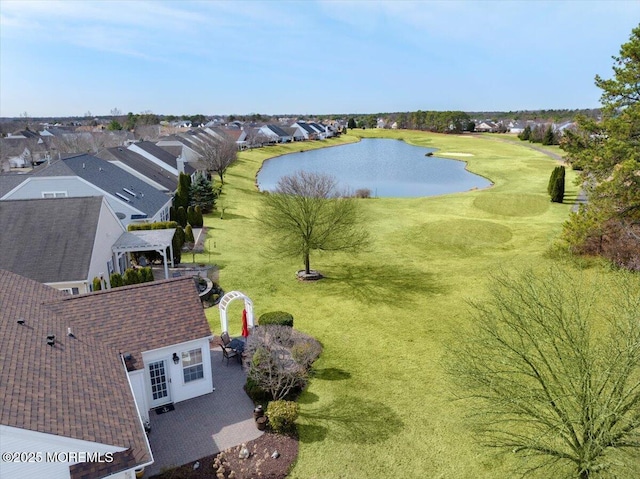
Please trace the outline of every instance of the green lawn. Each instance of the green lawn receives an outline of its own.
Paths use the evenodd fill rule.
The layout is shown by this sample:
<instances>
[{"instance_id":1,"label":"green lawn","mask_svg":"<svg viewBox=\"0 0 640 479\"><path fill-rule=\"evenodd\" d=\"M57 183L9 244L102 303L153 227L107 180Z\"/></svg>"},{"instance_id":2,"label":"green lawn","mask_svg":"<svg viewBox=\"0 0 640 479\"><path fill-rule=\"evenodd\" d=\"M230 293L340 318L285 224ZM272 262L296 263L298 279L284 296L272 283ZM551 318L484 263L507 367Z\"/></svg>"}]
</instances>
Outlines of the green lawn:
<instances>
[{"instance_id":1,"label":"green lawn","mask_svg":"<svg viewBox=\"0 0 640 479\"><path fill-rule=\"evenodd\" d=\"M512 458L497 458L475 445L465 422L463 404L452 402L448 381L440 362L450 343L464 338L470 321L465 300L484 296L489 273L500 267L508 269L531 265L539 267L550 263L549 248L560 232L571 205L550 203L545 189L555 161L529 148L476 136L449 136L406 131L356 130L349 135L321 142L299 143L242 152L237 163L228 171L224 190L225 220L213 215L207 218L211 262L219 264L221 286L227 291L239 289L252 298L257 316L270 310L287 310L295 316L295 327L317 337L325 348L316 366L317 374L301 398L299 458L290 476L296 478L361 478L384 477L477 478L510 477L505 465ZM496 184L489 189L429 198L362 200L373 241L368 251L355 256L344 254L312 254L311 265L328 277L317 283L298 283L293 273L302 267L301 261L274 259L265 255L266 247L255 220L261 195L255 190L255 174L265 158L305 149L358 141L356 136L401 138L415 145L439 148L439 153L466 153L474 156L450 156L468 161L468 169L492 180ZM242 305L235 301L230 308L230 333L239 334ZM214 307L206 311L213 331L220 332L218 310ZM576 198L572 171L567 171L567 198ZM197 261L209 261L209 252L197 257Z\"/></svg>"}]
</instances>

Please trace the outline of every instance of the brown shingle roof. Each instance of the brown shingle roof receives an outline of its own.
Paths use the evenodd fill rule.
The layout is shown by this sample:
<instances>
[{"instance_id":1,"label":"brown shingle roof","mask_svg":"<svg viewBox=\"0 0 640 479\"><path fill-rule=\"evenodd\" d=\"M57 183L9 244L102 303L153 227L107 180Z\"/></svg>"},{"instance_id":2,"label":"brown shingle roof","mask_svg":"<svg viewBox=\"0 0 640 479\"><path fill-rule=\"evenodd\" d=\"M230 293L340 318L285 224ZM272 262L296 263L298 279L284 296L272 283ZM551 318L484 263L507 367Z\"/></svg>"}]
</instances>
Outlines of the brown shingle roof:
<instances>
[{"instance_id":1,"label":"brown shingle roof","mask_svg":"<svg viewBox=\"0 0 640 479\"><path fill-rule=\"evenodd\" d=\"M0 393L3 403L0 413L0 424L35 431L121 447L131 450L136 466L151 462L151 457L122 361L117 349L92 335L90 330L73 325L65 316L55 314L51 306L67 296L54 289L7 271L0 269L0 326L2 330L0 337ZM47 335L55 335L55 346L47 345ZM73 328L75 339L66 335L69 325ZM129 466L118 461L122 471ZM17 319L23 319L25 324L18 324Z\"/></svg>"},{"instance_id":2,"label":"brown shingle roof","mask_svg":"<svg viewBox=\"0 0 640 479\"><path fill-rule=\"evenodd\" d=\"M202 305L197 294L193 279L189 278L177 278L112 289L87 295L69 296L52 304L51 308L64 317L73 325L90 331L103 342L117 348L120 352L133 354L133 369L143 368L142 352L196 339L210 336L211 334Z\"/></svg>"}]
</instances>

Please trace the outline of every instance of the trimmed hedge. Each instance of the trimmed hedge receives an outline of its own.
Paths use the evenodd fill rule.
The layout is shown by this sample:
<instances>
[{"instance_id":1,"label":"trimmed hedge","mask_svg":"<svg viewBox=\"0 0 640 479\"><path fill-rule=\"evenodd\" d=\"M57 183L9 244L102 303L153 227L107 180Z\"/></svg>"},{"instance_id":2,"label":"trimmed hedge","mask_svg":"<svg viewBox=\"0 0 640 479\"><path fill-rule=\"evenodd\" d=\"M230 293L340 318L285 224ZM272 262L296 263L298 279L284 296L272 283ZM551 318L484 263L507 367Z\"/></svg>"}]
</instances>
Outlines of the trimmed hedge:
<instances>
[{"instance_id":1,"label":"trimmed hedge","mask_svg":"<svg viewBox=\"0 0 640 479\"><path fill-rule=\"evenodd\" d=\"M272 430L277 433L285 433L293 431L295 427L295 422L299 414L299 406L296 402L281 400L269 402L267 409L267 416Z\"/></svg>"},{"instance_id":2,"label":"trimmed hedge","mask_svg":"<svg viewBox=\"0 0 640 479\"><path fill-rule=\"evenodd\" d=\"M268 312L261 315L258 320L258 324L261 325L273 324L286 326L293 327L294 318L290 313L281 311L276 311L272 312Z\"/></svg>"}]
</instances>

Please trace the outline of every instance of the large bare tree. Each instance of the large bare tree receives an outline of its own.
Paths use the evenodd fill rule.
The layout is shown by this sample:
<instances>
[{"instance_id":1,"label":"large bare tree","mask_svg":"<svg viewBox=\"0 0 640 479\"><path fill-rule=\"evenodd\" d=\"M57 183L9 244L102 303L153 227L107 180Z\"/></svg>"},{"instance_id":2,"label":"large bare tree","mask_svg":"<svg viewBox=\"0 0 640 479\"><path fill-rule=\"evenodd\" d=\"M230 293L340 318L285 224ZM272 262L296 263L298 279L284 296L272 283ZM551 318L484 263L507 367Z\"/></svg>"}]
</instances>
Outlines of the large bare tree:
<instances>
[{"instance_id":1,"label":"large bare tree","mask_svg":"<svg viewBox=\"0 0 640 479\"><path fill-rule=\"evenodd\" d=\"M640 477L640 282L637 276L625 274L608 281L590 280L557 269L539 275L531 271L508 275L503 273L492 278L493 288L489 301L473 304L474 326L465 344L457 349L452 366L452 378L457 382L470 414L471 425L478 428L479 438L487 445L520 457L524 472L538 474L542 477L592 479L598 477Z\"/></svg>"},{"instance_id":2,"label":"large bare tree","mask_svg":"<svg viewBox=\"0 0 640 479\"><path fill-rule=\"evenodd\" d=\"M365 246L369 237L362 225L362 214L358 200L338 190L337 180L329 175L300 171L280 179L274 192L265 194L259 219L266 231L273 239L273 251L284 256L299 257L303 258L306 276L311 275L310 262L310 254L312 250L334 251L355 251Z\"/></svg>"},{"instance_id":3,"label":"large bare tree","mask_svg":"<svg viewBox=\"0 0 640 479\"><path fill-rule=\"evenodd\" d=\"M229 166L236 161L238 149L236 142L230 138L219 139L213 137L210 139L203 140L197 144L196 151L200 156L201 161L209 173L215 172L219 177L222 184L224 184L224 176Z\"/></svg>"}]
</instances>

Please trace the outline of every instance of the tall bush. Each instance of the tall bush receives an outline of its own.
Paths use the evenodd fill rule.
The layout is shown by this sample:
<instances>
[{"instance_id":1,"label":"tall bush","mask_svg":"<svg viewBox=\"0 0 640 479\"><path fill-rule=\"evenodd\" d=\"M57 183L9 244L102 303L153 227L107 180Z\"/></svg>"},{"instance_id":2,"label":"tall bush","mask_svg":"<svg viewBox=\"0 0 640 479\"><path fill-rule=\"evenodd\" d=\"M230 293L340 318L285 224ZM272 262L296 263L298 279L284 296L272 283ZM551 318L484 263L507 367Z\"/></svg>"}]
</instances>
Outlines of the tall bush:
<instances>
[{"instance_id":1,"label":"tall bush","mask_svg":"<svg viewBox=\"0 0 640 479\"><path fill-rule=\"evenodd\" d=\"M561 166L556 178L554 184L553 190L551 196L551 202L561 203L563 202L565 190L565 167Z\"/></svg>"},{"instance_id":2,"label":"tall bush","mask_svg":"<svg viewBox=\"0 0 640 479\"><path fill-rule=\"evenodd\" d=\"M187 223L187 215L186 211L184 207L180 206L177 210L177 220L178 224L184 228L186 227Z\"/></svg>"},{"instance_id":3,"label":"tall bush","mask_svg":"<svg viewBox=\"0 0 640 479\"><path fill-rule=\"evenodd\" d=\"M195 211L194 206L188 206L187 211L186 209L187 217L187 223L190 224L193 228L195 221Z\"/></svg>"},{"instance_id":4,"label":"tall bush","mask_svg":"<svg viewBox=\"0 0 640 479\"><path fill-rule=\"evenodd\" d=\"M202 209L200 205L196 205L194 209L195 211L193 227L200 228L204 227L203 226L203 216Z\"/></svg>"},{"instance_id":5,"label":"tall bush","mask_svg":"<svg viewBox=\"0 0 640 479\"><path fill-rule=\"evenodd\" d=\"M141 281L141 279L137 269L129 268L125 271L123 279L124 285L130 285L139 284Z\"/></svg>"},{"instance_id":6,"label":"tall bush","mask_svg":"<svg viewBox=\"0 0 640 479\"><path fill-rule=\"evenodd\" d=\"M194 243L195 241L193 232L191 224L187 224L185 230L184 229L185 237L185 242L188 243Z\"/></svg>"},{"instance_id":7,"label":"tall bush","mask_svg":"<svg viewBox=\"0 0 640 479\"><path fill-rule=\"evenodd\" d=\"M120 287L124 285L123 276L119 273L113 273L110 275L110 279L111 287L113 288Z\"/></svg>"},{"instance_id":8,"label":"tall bush","mask_svg":"<svg viewBox=\"0 0 640 479\"><path fill-rule=\"evenodd\" d=\"M98 291L102 289L101 285L101 281L99 277L94 277L92 282L93 284L93 291Z\"/></svg>"},{"instance_id":9,"label":"tall bush","mask_svg":"<svg viewBox=\"0 0 640 479\"><path fill-rule=\"evenodd\" d=\"M154 280L153 272L152 267L148 266L143 268L140 271L140 278L141 282L153 282Z\"/></svg>"}]
</instances>

